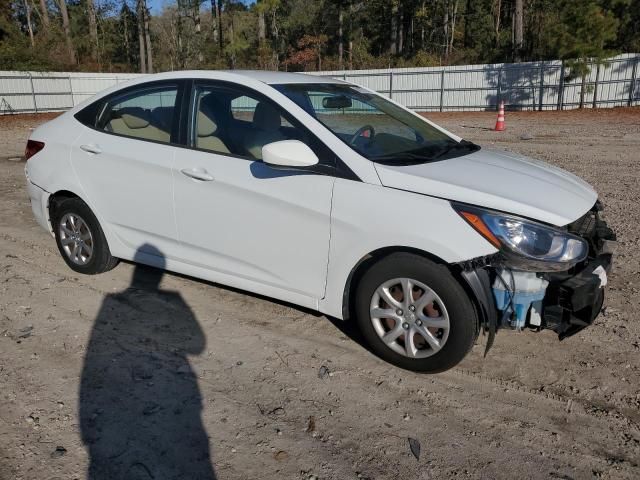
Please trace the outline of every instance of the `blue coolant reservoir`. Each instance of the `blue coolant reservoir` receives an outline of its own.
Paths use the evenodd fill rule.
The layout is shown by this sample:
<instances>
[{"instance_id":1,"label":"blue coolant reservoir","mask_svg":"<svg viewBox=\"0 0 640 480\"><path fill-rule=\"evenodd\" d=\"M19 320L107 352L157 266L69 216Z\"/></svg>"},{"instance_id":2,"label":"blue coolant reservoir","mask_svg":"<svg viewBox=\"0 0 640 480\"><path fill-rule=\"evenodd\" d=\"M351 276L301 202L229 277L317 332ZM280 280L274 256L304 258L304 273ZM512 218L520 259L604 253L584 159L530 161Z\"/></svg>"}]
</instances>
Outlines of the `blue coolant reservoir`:
<instances>
[{"instance_id":1,"label":"blue coolant reservoir","mask_svg":"<svg viewBox=\"0 0 640 480\"><path fill-rule=\"evenodd\" d=\"M510 315L510 327L520 330L525 327L528 313L531 326L539 326L542 303L549 282L539 277L535 272L525 272L506 269L498 269L496 278L493 285L493 292L498 310L510 313L515 311L515 315Z\"/></svg>"}]
</instances>

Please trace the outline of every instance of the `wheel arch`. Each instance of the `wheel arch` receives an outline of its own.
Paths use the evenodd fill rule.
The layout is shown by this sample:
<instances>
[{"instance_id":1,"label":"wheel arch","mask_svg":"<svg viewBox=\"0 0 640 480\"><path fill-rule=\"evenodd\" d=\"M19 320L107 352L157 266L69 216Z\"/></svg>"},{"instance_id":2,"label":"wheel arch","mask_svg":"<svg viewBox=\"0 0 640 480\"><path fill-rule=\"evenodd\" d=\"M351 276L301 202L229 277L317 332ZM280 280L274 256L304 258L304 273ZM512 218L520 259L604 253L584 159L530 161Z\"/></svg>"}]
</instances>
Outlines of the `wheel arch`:
<instances>
[{"instance_id":1,"label":"wheel arch","mask_svg":"<svg viewBox=\"0 0 640 480\"><path fill-rule=\"evenodd\" d=\"M468 295L478 316L480 323L484 323L483 308L479 299L469 283L463 275L462 268L447 262L441 258L427 251L412 247L402 246L389 246L376 249L363 256L354 266L351 270L348 276L344 287L342 303L342 309L343 319L347 320L353 316L354 298L358 283L362 277L370 267L383 258L395 253L410 253L428 259L435 263L446 267Z\"/></svg>"},{"instance_id":2,"label":"wheel arch","mask_svg":"<svg viewBox=\"0 0 640 480\"><path fill-rule=\"evenodd\" d=\"M398 245L379 248L368 253L361 257L359 261L354 265L347 277L343 292L342 307L342 313L345 320L349 319L353 314L353 298L359 282L362 277L371 266L383 258L395 253L411 253L428 259L436 263L444 265L449 265L443 259L426 251L411 247Z\"/></svg>"},{"instance_id":3,"label":"wheel arch","mask_svg":"<svg viewBox=\"0 0 640 480\"><path fill-rule=\"evenodd\" d=\"M47 207L49 215L49 219L48 219L50 228L52 229L54 215L56 210L62 201L72 198L77 198L81 200L85 203L87 203L81 196L69 190L62 189L55 192L49 195L47 203Z\"/></svg>"}]
</instances>

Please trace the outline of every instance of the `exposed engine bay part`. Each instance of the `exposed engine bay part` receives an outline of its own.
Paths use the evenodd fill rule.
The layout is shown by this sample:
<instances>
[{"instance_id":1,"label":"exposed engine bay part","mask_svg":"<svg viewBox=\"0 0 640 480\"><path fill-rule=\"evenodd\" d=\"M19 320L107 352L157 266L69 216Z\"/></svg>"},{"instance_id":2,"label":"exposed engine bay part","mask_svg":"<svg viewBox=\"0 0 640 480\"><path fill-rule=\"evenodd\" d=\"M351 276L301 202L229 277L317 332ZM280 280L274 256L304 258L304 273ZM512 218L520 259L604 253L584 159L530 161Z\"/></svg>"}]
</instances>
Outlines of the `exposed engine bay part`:
<instances>
[{"instance_id":1,"label":"exposed engine bay part","mask_svg":"<svg viewBox=\"0 0 640 480\"><path fill-rule=\"evenodd\" d=\"M496 275L493 284L493 294L496 301L497 309L503 313L503 317L511 328L521 331L526 325L539 327L541 323L542 302L549 282L539 277L537 273L500 268L496 270Z\"/></svg>"},{"instance_id":2,"label":"exposed engine bay part","mask_svg":"<svg viewBox=\"0 0 640 480\"><path fill-rule=\"evenodd\" d=\"M461 275L475 295L480 308L480 316L483 329L488 335L485 355L492 346L497 331L503 327L520 331L527 327L535 330L550 329L556 332L561 340L573 335L591 324L601 311L604 300L604 288L607 284L617 237L601 217L602 206L597 202L592 209L582 217L566 227L568 233L581 237L588 245L589 252L587 258L566 271L558 272L540 272L522 271L509 264L509 259L501 254L475 259L459 264Z\"/></svg>"},{"instance_id":3,"label":"exposed engine bay part","mask_svg":"<svg viewBox=\"0 0 640 480\"><path fill-rule=\"evenodd\" d=\"M482 328L488 335L484 355L486 356L494 341L498 326L497 312L491 290L491 284L488 270L482 266L476 268L466 268L460 273L475 296L479 306L479 317Z\"/></svg>"}]
</instances>

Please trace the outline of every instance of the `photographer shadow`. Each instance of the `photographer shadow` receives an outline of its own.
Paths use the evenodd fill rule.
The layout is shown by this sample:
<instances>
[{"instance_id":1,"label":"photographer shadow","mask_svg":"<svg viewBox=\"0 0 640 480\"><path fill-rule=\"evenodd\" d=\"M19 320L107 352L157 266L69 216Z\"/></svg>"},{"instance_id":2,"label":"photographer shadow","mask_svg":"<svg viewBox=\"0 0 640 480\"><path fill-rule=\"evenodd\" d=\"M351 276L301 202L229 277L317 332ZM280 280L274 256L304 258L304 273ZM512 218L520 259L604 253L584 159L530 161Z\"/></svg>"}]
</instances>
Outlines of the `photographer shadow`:
<instances>
[{"instance_id":1,"label":"photographer shadow","mask_svg":"<svg viewBox=\"0 0 640 480\"><path fill-rule=\"evenodd\" d=\"M79 411L81 435L90 457L87 479L93 480L120 480L175 479L212 480L216 478L211 458L209 440L201 418L203 403L196 376L187 356L203 353L206 343L205 336L194 314L178 292L160 289L163 270L136 264L130 287L123 291L106 295L92 329L82 370L79 397ZM161 252L151 245L145 245L139 249L135 260L155 256L157 266L164 266L164 258Z\"/></svg>"}]
</instances>

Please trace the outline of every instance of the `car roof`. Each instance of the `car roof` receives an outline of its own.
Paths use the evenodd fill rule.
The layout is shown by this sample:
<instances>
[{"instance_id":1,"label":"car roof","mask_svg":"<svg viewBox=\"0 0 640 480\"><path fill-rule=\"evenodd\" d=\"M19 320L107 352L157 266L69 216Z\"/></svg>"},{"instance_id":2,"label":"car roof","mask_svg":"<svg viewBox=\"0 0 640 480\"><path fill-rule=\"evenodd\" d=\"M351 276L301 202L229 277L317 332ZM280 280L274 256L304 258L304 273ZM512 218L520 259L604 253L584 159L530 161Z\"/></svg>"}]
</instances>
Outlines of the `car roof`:
<instances>
[{"instance_id":1,"label":"car roof","mask_svg":"<svg viewBox=\"0 0 640 480\"><path fill-rule=\"evenodd\" d=\"M232 77L236 77L238 81L241 81L241 77L253 79L269 85L276 84L346 84L341 80L326 76L298 73L260 70L194 70L192 71L181 71L167 72L146 76L146 80L157 79L188 78L202 78L219 79L223 76L227 78Z\"/></svg>"},{"instance_id":2,"label":"car roof","mask_svg":"<svg viewBox=\"0 0 640 480\"><path fill-rule=\"evenodd\" d=\"M268 84L279 84L302 83L311 83L315 84L322 83L345 83L332 77L298 73L260 70L227 70L228 73L233 73L258 80Z\"/></svg>"}]
</instances>

